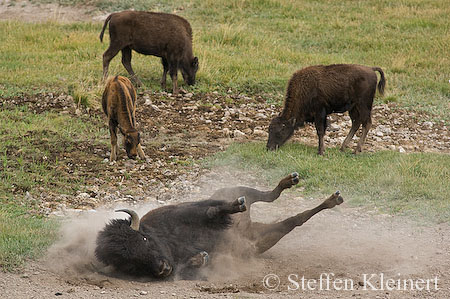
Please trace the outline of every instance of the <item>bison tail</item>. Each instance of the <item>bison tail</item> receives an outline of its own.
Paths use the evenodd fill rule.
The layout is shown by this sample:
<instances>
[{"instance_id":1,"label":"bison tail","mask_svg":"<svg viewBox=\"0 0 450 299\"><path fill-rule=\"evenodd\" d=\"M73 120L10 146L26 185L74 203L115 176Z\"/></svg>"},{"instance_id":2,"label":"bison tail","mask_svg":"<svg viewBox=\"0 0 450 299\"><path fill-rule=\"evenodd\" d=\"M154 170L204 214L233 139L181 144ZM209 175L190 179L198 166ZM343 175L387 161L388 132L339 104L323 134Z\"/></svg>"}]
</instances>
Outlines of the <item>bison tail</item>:
<instances>
[{"instance_id":1,"label":"bison tail","mask_svg":"<svg viewBox=\"0 0 450 299\"><path fill-rule=\"evenodd\" d=\"M382 69L378 67L373 67L372 70L377 71L380 73L380 80L377 87L380 94L381 95L385 94L384 93L385 84L386 84L384 73Z\"/></svg>"},{"instance_id":2,"label":"bison tail","mask_svg":"<svg viewBox=\"0 0 450 299\"><path fill-rule=\"evenodd\" d=\"M102 30L99 37L101 42L103 41L104 32L108 23L110 20L112 16L112 14L110 14L106 19L103 26Z\"/></svg>"}]
</instances>

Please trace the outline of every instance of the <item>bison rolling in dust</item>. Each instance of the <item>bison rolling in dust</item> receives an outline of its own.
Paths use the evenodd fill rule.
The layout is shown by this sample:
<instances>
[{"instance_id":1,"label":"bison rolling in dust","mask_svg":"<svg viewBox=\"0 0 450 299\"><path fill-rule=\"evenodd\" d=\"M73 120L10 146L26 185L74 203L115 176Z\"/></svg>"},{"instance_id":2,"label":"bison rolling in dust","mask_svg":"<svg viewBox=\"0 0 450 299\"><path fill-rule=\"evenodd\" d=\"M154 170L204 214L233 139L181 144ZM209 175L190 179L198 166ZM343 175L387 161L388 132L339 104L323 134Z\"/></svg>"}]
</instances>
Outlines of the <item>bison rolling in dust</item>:
<instances>
[{"instance_id":1,"label":"bison rolling in dust","mask_svg":"<svg viewBox=\"0 0 450 299\"><path fill-rule=\"evenodd\" d=\"M131 65L132 50L145 55L150 55L161 57L164 70L161 80L161 86L165 90L167 71L170 75L172 80L174 94L178 94L177 77L177 73L180 69L185 82L189 85L195 84L195 79L199 64L198 58L193 56L192 47L192 30L188 21L181 17L173 14L149 12L129 11L110 14L105 21L103 28L100 35L101 42L107 25L109 21L110 46L103 54L103 74L104 80L107 76L110 62L121 50L122 54L122 63L134 82L138 84L142 84L134 72Z\"/></svg>"},{"instance_id":2,"label":"bison rolling in dust","mask_svg":"<svg viewBox=\"0 0 450 299\"><path fill-rule=\"evenodd\" d=\"M158 208L149 212L140 219L134 211L128 210L120 210L131 215L130 220L114 219L98 234L95 252L98 259L105 264L113 266L118 272L141 276L148 276L162 279L176 274L185 279L195 278L201 268L208 264L208 260L214 261L214 255L226 251L231 251L233 255L243 256L262 253L274 246L281 238L322 210L332 208L342 203L343 199L337 192L316 207L277 223L267 224L252 222L250 218L250 207L256 201L271 202L278 198L283 190L299 183L298 173L293 173L280 181L277 187L271 191L263 192L252 188L244 187L224 188L217 191L207 200L184 203Z\"/></svg>"},{"instance_id":3,"label":"bison rolling in dust","mask_svg":"<svg viewBox=\"0 0 450 299\"><path fill-rule=\"evenodd\" d=\"M305 122L314 122L319 139L318 154L323 156L324 150L324 138L326 127L327 115L336 112L340 113L348 111L352 122L352 126L348 135L341 146L341 150L344 150L362 124L362 134L356 148L355 153L360 152L365 141L368 132L371 126L371 113L373 101L377 86L377 77L375 71L379 72L381 77L378 86L378 91L383 95L385 84L385 78L382 69L378 67L370 67L358 65L338 64L325 66L321 65L308 67L294 73L288 84L284 108L280 115L274 118L270 124L267 150L274 150L283 145L292 135L295 129L303 126Z\"/></svg>"},{"instance_id":4,"label":"bison rolling in dust","mask_svg":"<svg viewBox=\"0 0 450 299\"><path fill-rule=\"evenodd\" d=\"M118 149L117 140L117 127L125 138L124 143L128 158L135 159L138 153L141 159L145 159L145 155L141 147L140 140L140 135L136 128L135 116L136 102L136 92L130 80L121 76L117 76L108 80L102 98L102 107L104 112L108 118L109 128L111 140L111 148L110 161L116 161Z\"/></svg>"}]
</instances>

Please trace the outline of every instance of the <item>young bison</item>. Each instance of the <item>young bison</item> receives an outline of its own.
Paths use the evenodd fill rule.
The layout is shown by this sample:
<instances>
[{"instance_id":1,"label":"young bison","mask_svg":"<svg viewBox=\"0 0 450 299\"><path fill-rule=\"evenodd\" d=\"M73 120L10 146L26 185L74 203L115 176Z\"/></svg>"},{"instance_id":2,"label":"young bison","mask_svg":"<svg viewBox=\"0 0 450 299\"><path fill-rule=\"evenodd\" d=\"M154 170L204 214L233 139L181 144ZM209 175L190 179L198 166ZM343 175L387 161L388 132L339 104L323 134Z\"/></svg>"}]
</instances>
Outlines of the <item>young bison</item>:
<instances>
[{"instance_id":1,"label":"young bison","mask_svg":"<svg viewBox=\"0 0 450 299\"><path fill-rule=\"evenodd\" d=\"M321 65L308 67L294 73L288 84L284 108L280 115L274 118L270 124L267 150L275 150L289 139L297 128L303 126L305 122L314 122L319 139L318 154L323 156L324 148L323 140L325 133L327 115L336 112L340 113L348 111L352 122L351 130L341 146L341 150L345 149L362 123L362 134L356 148L355 153L360 152L365 141L368 132L371 126L371 113L373 101L377 86L377 77L375 71L379 72L381 77L378 86L379 93L383 95L385 84L385 78L382 69L378 67L370 67L358 65L338 64L325 66Z\"/></svg>"},{"instance_id":2,"label":"young bison","mask_svg":"<svg viewBox=\"0 0 450 299\"><path fill-rule=\"evenodd\" d=\"M115 161L118 150L117 139L117 126L125 139L124 142L126 151L129 158L135 159L138 153L141 159L145 159L145 156L140 144L140 135L136 128L135 118L136 100L136 92L130 80L121 76L117 76L108 80L102 97L102 106L104 111L108 118L109 128L111 140L111 150L110 161Z\"/></svg>"},{"instance_id":3,"label":"young bison","mask_svg":"<svg viewBox=\"0 0 450 299\"><path fill-rule=\"evenodd\" d=\"M183 76L185 82L189 85L195 84L195 79L198 68L198 58L193 56L192 47L192 30L188 21L181 17L173 14L135 11L124 11L109 15L105 21L103 28L100 35L100 39L102 42L105 29L109 21L110 47L103 53L103 75L104 79L107 77L109 64L119 51L122 51L122 63L134 82L140 85L143 83L137 78L131 66L132 50L145 55L150 55L161 57L164 70L161 80L161 88L166 89L166 76L168 71L172 80L174 94L178 94L177 77L177 73L179 69Z\"/></svg>"},{"instance_id":4,"label":"young bison","mask_svg":"<svg viewBox=\"0 0 450 299\"><path fill-rule=\"evenodd\" d=\"M135 212L130 210L119 210L131 215L130 220L113 219L97 236L95 253L97 258L106 265L112 265L117 271L138 276L152 276L158 278L165 278L176 273L185 279L194 277L201 267L214 260L214 255L226 251L242 257L265 252L273 246L284 236L294 229L307 221L314 215L322 210L332 208L342 203L343 199L337 192L316 207L276 223L267 224L252 222L250 218L250 209L252 204L257 201L272 202L279 197L283 190L291 187L299 182L298 173L293 173L280 181L278 185L274 190L265 192L246 187L223 188L218 190L207 200L170 205L155 209L143 216L141 221Z\"/></svg>"}]
</instances>

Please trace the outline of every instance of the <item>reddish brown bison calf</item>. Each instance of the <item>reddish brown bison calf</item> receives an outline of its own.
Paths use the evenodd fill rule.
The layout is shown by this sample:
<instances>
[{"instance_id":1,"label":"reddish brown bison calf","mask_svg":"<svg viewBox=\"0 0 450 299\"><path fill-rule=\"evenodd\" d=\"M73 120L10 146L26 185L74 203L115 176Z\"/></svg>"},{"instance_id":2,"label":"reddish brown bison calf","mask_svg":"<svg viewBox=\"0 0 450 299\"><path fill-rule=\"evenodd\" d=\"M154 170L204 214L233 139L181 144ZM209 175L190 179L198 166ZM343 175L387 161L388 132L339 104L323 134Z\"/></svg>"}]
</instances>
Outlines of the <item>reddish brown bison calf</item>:
<instances>
[{"instance_id":1,"label":"reddish brown bison calf","mask_svg":"<svg viewBox=\"0 0 450 299\"><path fill-rule=\"evenodd\" d=\"M381 77L378 86L378 91L383 95L385 84L385 78L382 69L378 67L370 67L359 65L338 64L325 66L321 65L307 67L294 73L288 84L284 108L280 115L274 118L270 124L267 150L275 150L289 139L297 128L303 126L305 122L314 122L319 139L318 154L322 155L324 151L323 141L325 133L327 115L336 112L340 113L348 111L352 122L351 130L341 146L341 150L345 149L362 123L362 134L356 148L355 153L360 152L365 141L368 132L371 126L371 113L373 101L377 86L377 76L375 71L379 72Z\"/></svg>"},{"instance_id":2,"label":"reddish brown bison calf","mask_svg":"<svg viewBox=\"0 0 450 299\"><path fill-rule=\"evenodd\" d=\"M136 11L124 11L109 15L105 21L103 28L100 35L100 39L102 42L105 29L109 21L110 47L103 53L103 73L104 79L107 77L109 64L119 51L122 51L122 63L134 82L138 84L142 84L134 72L131 65L132 51L133 50L141 54L161 57L164 70L161 80L161 86L165 90L167 71L170 75L172 80L174 94L178 94L177 77L177 72L180 70L185 81L189 85L195 84L195 79L198 68L198 58L193 56L192 47L192 30L188 21L181 17L173 14Z\"/></svg>"},{"instance_id":3,"label":"reddish brown bison calf","mask_svg":"<svg viewBox=\"0 0 450 299\"><path fill-rule=\"evenodd\" d=\"M110 161L115 161L117 156L118 149L117 140L117 127L125 138L124 143L128 158L135 159L138 153L141 159L145 159L145 156L140 144L140 135L136 128L135 116L136 102L136 92L130 80L121 76L116 76L108 80L102 97L102 106L104 111L108 118L111 141L111 150Z\"/></svg>"}]
</instances>

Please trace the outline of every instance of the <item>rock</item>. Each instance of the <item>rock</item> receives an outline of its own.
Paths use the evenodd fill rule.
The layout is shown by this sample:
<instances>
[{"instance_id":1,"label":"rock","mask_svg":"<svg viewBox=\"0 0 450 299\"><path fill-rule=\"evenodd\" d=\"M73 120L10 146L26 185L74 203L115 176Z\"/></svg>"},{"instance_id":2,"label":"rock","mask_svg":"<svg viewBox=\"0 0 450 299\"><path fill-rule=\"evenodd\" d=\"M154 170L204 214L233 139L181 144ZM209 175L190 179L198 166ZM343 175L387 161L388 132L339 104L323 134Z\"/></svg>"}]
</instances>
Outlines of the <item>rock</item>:
<instances>
[{"instance_id":1,"label":"rock","mask_svg":"<svg viewBox=\"0 0 450 299\"><path fill-rule=\"evenodd\" d=\"M433 122L429 121L427 121L422 124L423 128L428 129L432 129L433 125L434 125Z\"/></svg>"},{"instance_id":2,"label":"rock","mask_svg":"<svg viewBox=\"0 0 450 299\"><path fill-rule=\"evenodd\" d=\"M383 137L384 136L383 132L382 132L378 130L376 132L375 130L375 135L379 137Z\"/></svg>"},{"instance_id":3,"label":"rock","mask_svg":"<svg viewBox=\"0 0 450 299\"><path fill-rule=\"evenodd\" d=\"M223 128L222 130L223 134L227 137L230 137L231 136L231 132L230 129L227 128Z\"/></svg>"},{"instance_id":4,"label":"rock","mask_svg":"<svg viewBox=\"0 0 450 299\"><path fill-rule=\"evenodd\" d=\"M266 137L268 136L268 133L267 132L260 129L254 129L253 134L257 136Z\"/></svg>"},{"instance_id":5,"label":"rock","mask_svg":"<svg viewBox=\"0 0 450 299\"><path fill-rule=\"evenodd\" d=\"M391 150L394 151L396 150L396 149L395 145L392 144L387 147Z\"/></svg>"},{"instance_id":6,"label":"rock","mask_svg":"<svg viewBox=\"0 0 450 299\"><path fill-rule=\"evenodd\" d=\"M89 199L90 197L91 196L87 193L83 192L77 195L77 198L85 200L85 199Z\"/></svg>"},{"instance_id":7,"label":"rock","mask_svg":"<svg viewBox=\"0 0 450 299\"><path fill-rule=\"evenodd\" d=\"M147 295L148 293L149 292L143 290L138 293L141 295Z\"/></svg>"},{"instance_id":8,"label":"rock","mask_svg":"<svg viewBox=\"0 0 450 299\"><path fill-rule=\"evenodd\" d=\"M334 132L338 131L342 128L337 124L335 123L331 123L329 127L329 131Z\"/></svg>"},{"instance_id":9,"label":"rock","mask_svg":"<svg viewBox=\"0 0 450 299\"><path fill-rule=\"evenodd\" d=\"M245 138L246 134L245 136L245 133L242 132L236 129L236 130L233 131L233 135L235 138L240 139Z\"/></svg>"},{"instance_id":10,"label":"rock","mask_svg":"<svg viewBox=\"0 0 450 299\"><path fill-rule=\"evenodd\" d=\"M262 113L258 113L254 116L258 119L265 119L268 117L264 114Z\"/></svg>"},{"instance_id":11,"label":"rock","mask_svg":"<svg viewBox=\"0 0 450 299\"><path fill-rule=\"evenodd\" d=\"M151 104L152 109L158 112L162 110L157 106L153 104Z\"/></svg>"},{"instance_id":12,"label":"rock","mask_svg":"<svg viewBox=\"0 0 450 299\"><path fill-rule=\"evenodd\" d=\"M400 153L405 153L406 152L404 148L401 146L400 147L399 145L398 150Z\"/></svg>"},{"instance_id":13,"label":"rock","mask_svg":"<svg viewBox=\"0 0 450 299\"><path fill-rule=\"evenodd\" d=\"M187 93L183 96L186 98L192 98L193 97L193 93Z\"/></svg>"}]
</instances>

